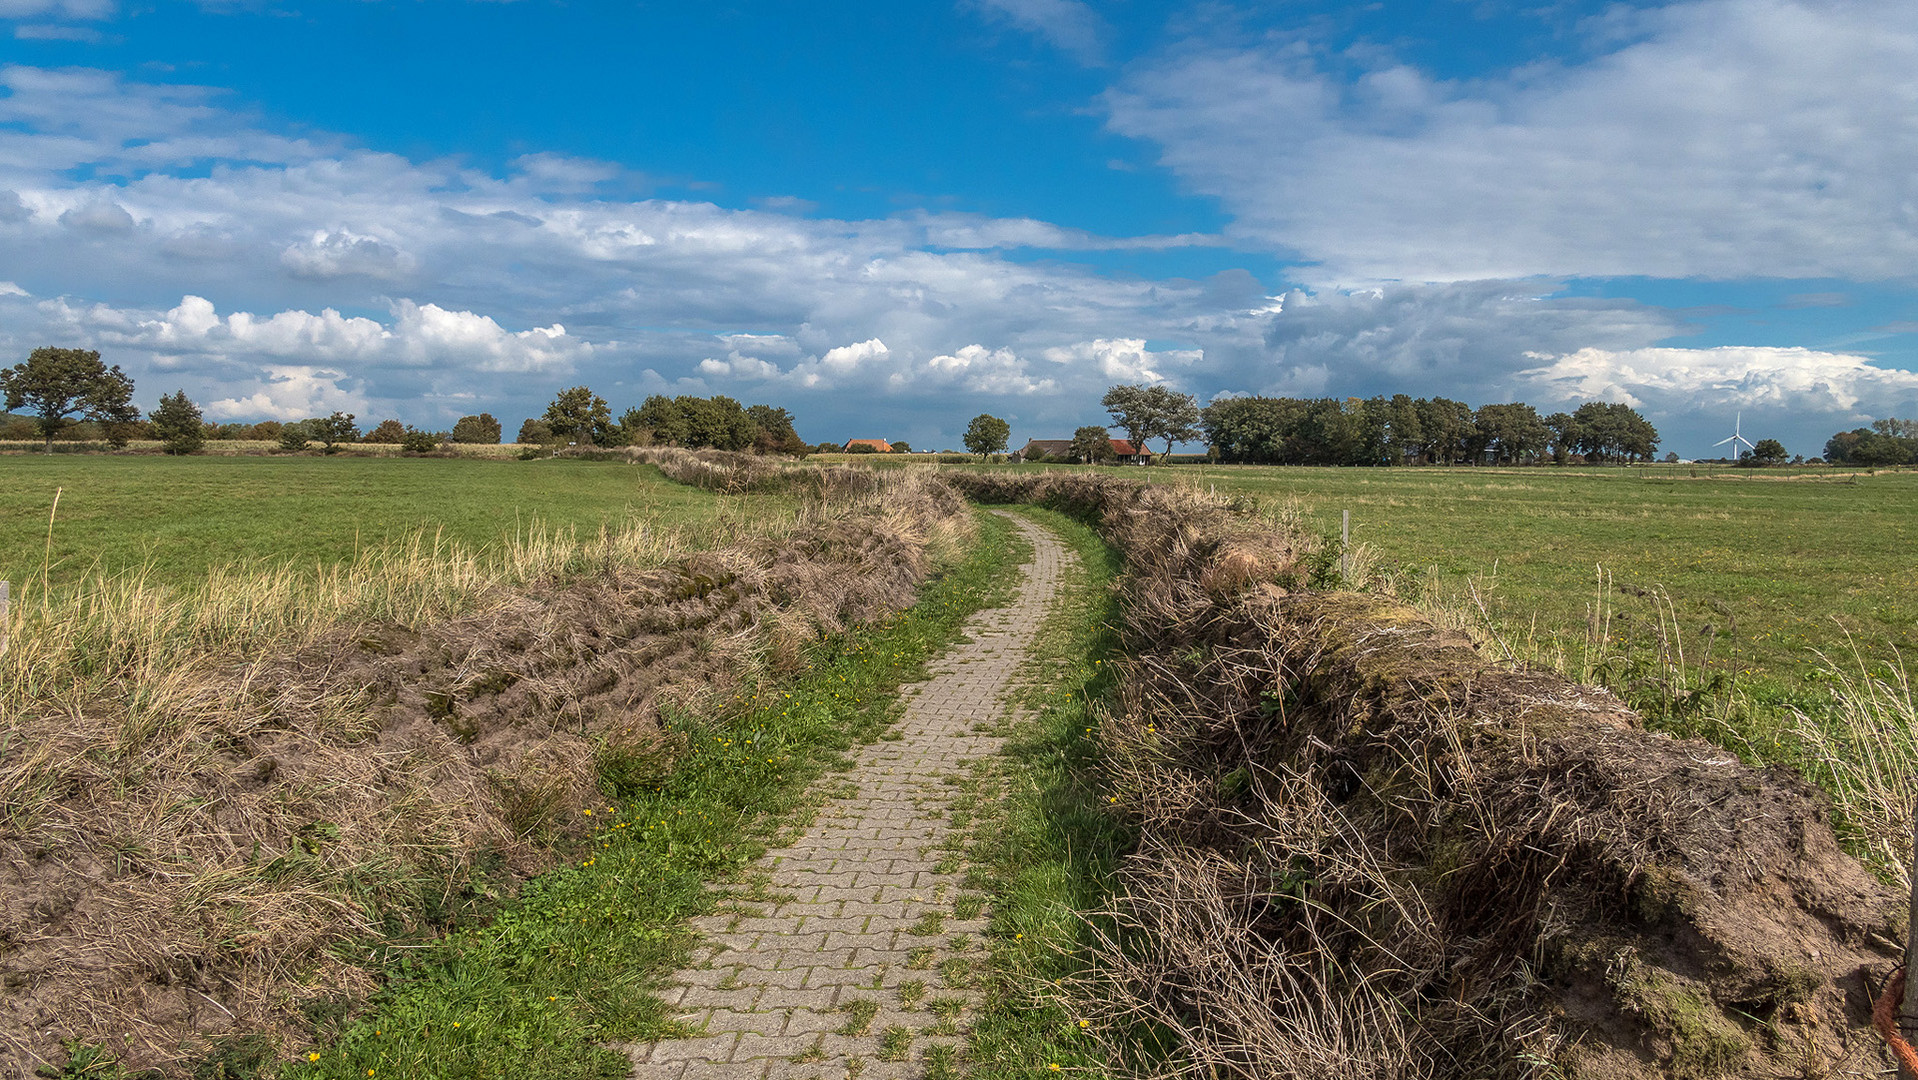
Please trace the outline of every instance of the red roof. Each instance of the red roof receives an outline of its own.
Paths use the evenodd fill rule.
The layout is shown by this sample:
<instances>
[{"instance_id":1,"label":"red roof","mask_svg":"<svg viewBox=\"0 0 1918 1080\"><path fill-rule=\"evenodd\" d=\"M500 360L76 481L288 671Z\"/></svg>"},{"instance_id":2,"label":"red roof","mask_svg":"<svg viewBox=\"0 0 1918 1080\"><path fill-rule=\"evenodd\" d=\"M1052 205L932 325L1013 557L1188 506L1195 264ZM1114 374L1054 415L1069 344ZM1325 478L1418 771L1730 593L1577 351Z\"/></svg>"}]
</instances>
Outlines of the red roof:
<instances>
[{"instance_id":1,"label":"red roof","mask_svg":"<svg viewBox=\"0 0 1918 1080\"><path fill-rule=\"evenodd\" d=\"M1128 440L1118 439L1111 439L1110 444L1113 451L1116 455L1123 457L1133 456L1139 453Z\"/></svg>"},{"instance_id":2,"label":"red roof","mask_svg":"<svg viewBox=\"0 0 1918 1080\"><path fill-rule=\"evenodd\" d=\"M890 453L894 450L888 441L881 439L849 439L843 448L849 450L855 446L865 446L872 447L876 452L885 453Z\"/></svg>"}]
</instances>

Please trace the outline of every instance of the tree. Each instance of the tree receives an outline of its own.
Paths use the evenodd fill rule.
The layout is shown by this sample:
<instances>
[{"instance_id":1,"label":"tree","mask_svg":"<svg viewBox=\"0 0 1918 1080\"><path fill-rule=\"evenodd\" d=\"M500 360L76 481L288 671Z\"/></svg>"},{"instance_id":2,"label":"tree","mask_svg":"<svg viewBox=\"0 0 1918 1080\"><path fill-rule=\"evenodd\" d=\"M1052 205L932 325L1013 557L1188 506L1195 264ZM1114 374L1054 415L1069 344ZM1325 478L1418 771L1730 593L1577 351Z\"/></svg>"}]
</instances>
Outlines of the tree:
<instances>
[{"instance_id":1,"label":"tree","mask_svg":"<svg viewBox=\"0 0 1918 1080\"><path fill-rule=\"evenodd\" d=\"M441 440L437 433L424 431L408 426L403 431L399 443L403 452L416 453L426 453L436 450Z\"/></svg>"},{"instance_id":2,"label":"tree","mask_svg":"<svg viewBox=\"0 0 1918 1080\"><path fill-rule=\"evenodd\" d=\"M1142 450L1147 438L1165 438L1169 455L1174 442L1200 438L1200 412L1193 397L1161 385L1146 386L1121 384L1110 388L1101 399L1101 404L1113 417L1114 425L1126 430L1131 441Z\"/></svg>"},{"instance_id":3,"label":"tree","mask_svg":"<svg viewBox=\"0 0 1918 1080\"><path fill-rule=\"evenodd\" d=\"M754 452L788 454L796 456L805 456L811 448L795 433L794 419L786 409L764 405L751 405L745 411L759 432L753 443Z\"/></svg>"},{"instance_id":4,"label":"tree","mask_svg":"<svg viewBox=\"0 0 1918 1080\"><path fill-rule=\"evenodd\" d=\"M586 386L578 386L560 392L546 410L543 418L556 439L607 446L612 435L613 421L609 406L604 399L594 394Z\"/></svg>"},{"instance_id":5,"label":"tree","mask_svg":"<svg viewBox=\"0 0 1918 1080\"><path fill-rule=\"evenodd\" d=\"M1631 407L1621 403L1586 402L1572 414L1578 429L1578 448L1589 460L1651 460L1659 440L1658 431Z\"/></svg>"},{"instance_id":6,"label":"tree","mask_svg":"<svg viewBox=\"0 0 1918 1080\"><path fill-rule=\"evenodd\" d=\"M1100 463L1114 460L1117 456L1112 447L1109 430L1103 426L1089 425L1076 428L1071 442L1070 451L1075 460L1085 463Z\"/></svg>"},{"instance_id":7,"label":"tree","mask_svg":"<svg viewBox=\"0 0 1918 1080\"><path fill-rule=\"evenodd\" d=\"M1752 448L1742 463L1747 463L1753 466L1767 466L1783 464L1789 459L1788 451L1777 439L1760 439Z\"/></svg>"},{"instance_id":8,"label":"tree","mask_svg":"<svg viewBox=\"0 0 1918 1080\"><path fill-rule=\"evenodd\" d=\"M367 443L382 444L397 444L402 442L408 429L397 420L389 419L383 421L365 435L363 441Z\"/></svg>"},{"instance_id":9,"label":"tree","mask_svg":"<svg viewBox=\"0 0 1918 1080\"><path fill-rule=\"evenodd\" d=\"M963 437L963 443L969 452L984 456L1005 450L1010 436L1010 426L1006 421L987 414L981 414L971 421Z\"/></svg>"},{"instance_id":10,"label":"tree","mask_svg":"<svg viewBox=\"0 0 1918 1080\"><path fill-rule=\"evenodd\" d=\"M489 413L483 413L476 416L464 416L457 421L451 432L450 441L454 443L495 445L501 443L502 429L500 422Z\"/></svg>"},{"instance_id":11,"label":"tree","mask_svg":"<svg viewBox=\"0 0 1918 1080\"><path fill-rule=\"evenodd\" d=\"M674 399L661 395L650 395L637 410L629 410L622 418L622 426L628 428L629 440L642 428L648 433L652 442L668 446L681 446L685 444L689 429L687 419Z\"/></svg>"},{"instance_id":12,"label":"tree","mask_svg":"<svg viewBox=\"0 0 1918 1080\"><path fill-rule=\"evenodd\" d=\"M1565 465L1569 463L1570 456L1579 439L1579 431L1577 423L1571 415L1563 412L1555 412L1544 418L1543 422L1550 433L1548 444L1555 465Z\"/></svg>"},{"instance_id":13,"label":"tree","mask_svg":"<svg viewBox=\"0 0 1918 1080\"><path fill-rule=\"evenodd\" d=\"M1551 430L1528 403L1482 405L1473 416L1478 430L1477 443L1482 450L1490 451L1493 461L1500 464L1513 464L1531 459L1544 452L1552 436Z\"/></svg>"},{"instance_id":14,"label":"tree","mask_svg":"<svg viewBox=\"0 0 1918 1080\"><path fill-rule=\"evenodd\" d=\"M201 410L189 399L182 388L173 395L163 395L150 416L154 435L163 442L165 453L179 455L195 453L201 449L205 440Z\"/></svg>"},{"instance_id":15,"label":"tree","mask_svg":"<svg viewBox=\"0 0 1918 1080\"><path fill-rule=\"evenodd\" d=\"M905 440L889 440L888 445L890 445L893 453L906 454L913 453L910 444Z\"/></svg>"},{"instance_id":16,"label":"tree","mask_svg":"<svg viewBox=\"0 0 1918 1080\"><path fill-rule=\"evenodd\" d=\"M0 371L0 389L4 389L7 410L26 408L34 413L49 454L54 435L76 421L74 414L101 425L113 446L124 446L127 438L125 427L138 421L140 412L131 405L133 381L116 366L105 368L97 351L49 347L35 348L25 362Z\"/></svg>"},{"instance_id":17,"label":"tree","mask_svg":"<svg viewBox=\"0 0 1918 1080\"><path fill-rule=\"evenodd\" d=\"M516 439L517 444L547 444L555 441L554 432L546 421L535 418L530 418L524 421Z\"/></svg>"},{"instance_id":18,"label":"tree","mask_svg":"<svg viewBox=\"0 0 1918 1080\"><path fill-rule=\"evenodd\" d=\"M279 443L282 450L290 452L297 452L305 450L311 437L311 421L304 420L284 425L279 437Z\"/></svg>"},{"instance_id":19,"label":"tree","mask_svg":"<svg viewBox=\"0 0 1918 1080\"><path fill-rule=\"evenodd\" d=\"M336 411L327 417L312 419L306 422L314 438L322 443L324 453L329 455L337 452L338 444L356 441L360 434L353 414Z\"/></svg>"}]
</instances>

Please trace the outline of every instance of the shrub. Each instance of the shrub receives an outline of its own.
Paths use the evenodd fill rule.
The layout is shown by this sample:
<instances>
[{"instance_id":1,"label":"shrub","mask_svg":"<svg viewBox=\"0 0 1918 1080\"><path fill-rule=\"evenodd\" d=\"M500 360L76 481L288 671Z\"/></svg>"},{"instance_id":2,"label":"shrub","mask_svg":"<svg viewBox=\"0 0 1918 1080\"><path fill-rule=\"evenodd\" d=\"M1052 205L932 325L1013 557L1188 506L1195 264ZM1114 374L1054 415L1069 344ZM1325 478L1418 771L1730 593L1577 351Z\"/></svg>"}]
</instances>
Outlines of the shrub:
<instances>
[{"instance_id":1,"label":"shrub","mask_svg":"<svg viewBox=\"0 0 1918 1080\"><path fill-rule=\"evenodd\" d=\"M408 426L404 430L399 441L402 451L410 453L425 453L433 451L438 447L440 440L438 433L424 431Z\"/></svg>"},{"instance_id":2,"label":"shrub","mask_svg":"<svg viewBox=\"0 0 1918 1080\"><path fill-rule=\"evenodd\" d=\"M386 444L398 444L402 442L410 428L393 418L382 421L366 434L362 441L367 443Z\"/></svg>"},{"instance_id":3,"label":"shrub","mask_svg":"<svg viewBox=\"0 0 1918 1080\"><path fill-rule=\"evenodd\" d=\"M463 444L500 444L502 436L502 427L498 420L489 413L482 413L476 416L464 416L455 423L448 441Z\"/></svg>"}]
</instances>

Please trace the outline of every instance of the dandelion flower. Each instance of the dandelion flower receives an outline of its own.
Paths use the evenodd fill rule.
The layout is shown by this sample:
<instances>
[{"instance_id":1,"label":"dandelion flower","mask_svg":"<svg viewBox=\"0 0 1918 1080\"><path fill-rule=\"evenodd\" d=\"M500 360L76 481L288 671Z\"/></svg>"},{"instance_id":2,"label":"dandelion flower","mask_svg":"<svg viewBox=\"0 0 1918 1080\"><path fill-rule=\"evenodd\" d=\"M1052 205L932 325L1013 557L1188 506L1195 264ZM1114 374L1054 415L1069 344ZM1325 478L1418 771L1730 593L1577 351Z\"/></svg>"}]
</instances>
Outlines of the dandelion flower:
<instances>
[{"instance_id":1,"label":"dandelion flower","mask_svg":"<svg viewBox=\"0 0 1918 1080\"><path fill-rule=\"evenodd\" d=\"M308 1056L308 1061L316 1061L320 1059L321 1055L317 1052L310 1052Z\"/></svg>"}]
</instances>

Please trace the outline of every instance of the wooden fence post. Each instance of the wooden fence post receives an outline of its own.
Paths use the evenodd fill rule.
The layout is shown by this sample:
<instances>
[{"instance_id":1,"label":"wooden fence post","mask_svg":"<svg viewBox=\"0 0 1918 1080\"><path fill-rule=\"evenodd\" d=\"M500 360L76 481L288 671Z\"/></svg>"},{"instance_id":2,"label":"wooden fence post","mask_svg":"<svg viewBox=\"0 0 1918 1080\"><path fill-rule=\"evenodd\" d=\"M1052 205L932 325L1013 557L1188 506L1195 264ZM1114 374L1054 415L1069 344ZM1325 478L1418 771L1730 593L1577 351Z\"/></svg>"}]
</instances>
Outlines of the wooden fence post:
<instances>
[{"instance_id":1,"label":"wooden fence post","mask_svg":"<svg viewBox=\"0 0 1918 1080\"><path fill-rule=\"evenodd\" d=\"M1349 555L1350 511L1346 509L1342 513L1341 545L1340 562L1341 580L1340 584L1341 588L1347 587L1349 571Z\"/></svg>"}]
</instances>

